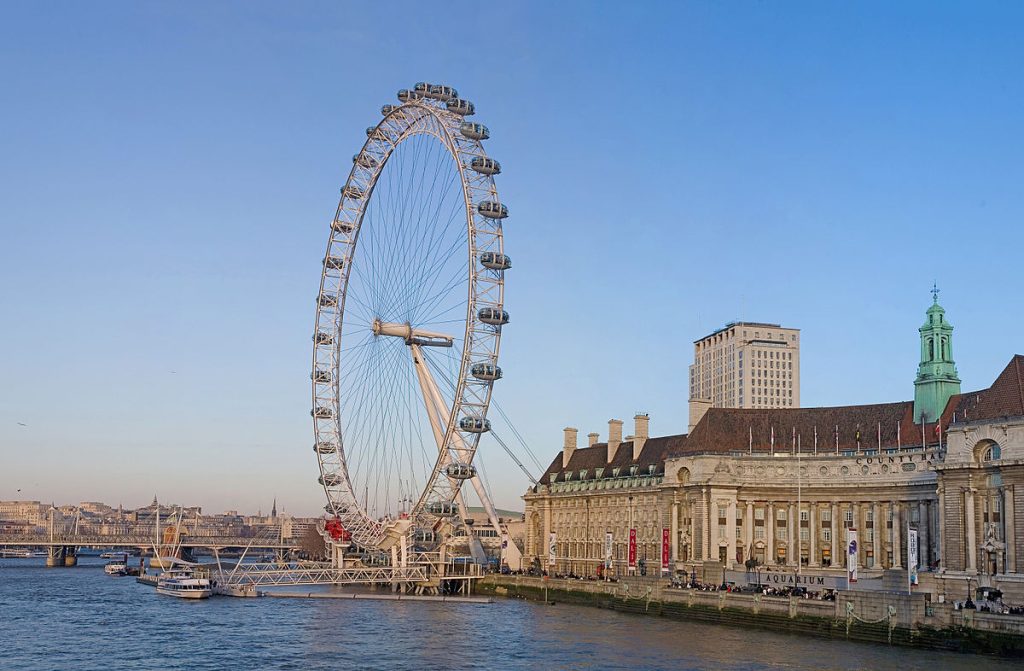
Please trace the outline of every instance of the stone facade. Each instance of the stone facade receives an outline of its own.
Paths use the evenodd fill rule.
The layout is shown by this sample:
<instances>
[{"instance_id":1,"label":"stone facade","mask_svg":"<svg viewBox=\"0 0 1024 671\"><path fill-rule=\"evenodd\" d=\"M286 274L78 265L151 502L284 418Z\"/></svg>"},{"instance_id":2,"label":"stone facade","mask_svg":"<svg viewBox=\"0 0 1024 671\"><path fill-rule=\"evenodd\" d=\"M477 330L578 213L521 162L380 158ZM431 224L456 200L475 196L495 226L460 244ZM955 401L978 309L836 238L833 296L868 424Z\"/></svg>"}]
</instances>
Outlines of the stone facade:
<instances>
[{"instance_id":1,"label":"stone facade","mask_svg":"<svg viewBox=\"0 0 1024 671\"><path fill-rule=\"evenodd\" d=\"M567 430L563 449L536 485L526 493L526 562L556 574L595 575L606 565L606 536L610 533L612 573L658 572L667 558L667 572L712 576L747 565L845 574L848 560L847 528L857 529L858 572L868 579L907 569L908 528L917 531L919 570L926 574L921 587L963 598L965 587L994 586L1024 604L1024 356L1016 355L988 390L948 394L934 419L916 417L921 400L834 408L707 409L687 435L648 437L648 416L638 414L634 435L621 440L621 420L610 421L608 443L597 442L593 433L586 448L576 448L575 429ZM938 351L922 346L922 363L936 357L952 371L951 327L944 321ZM630 533L635 534L636 562L629 562ZM922 328L921 338L935 338L934 331ZM929 311L929 319L941 310L936 302Z\"/></svg>"}]
</instances>

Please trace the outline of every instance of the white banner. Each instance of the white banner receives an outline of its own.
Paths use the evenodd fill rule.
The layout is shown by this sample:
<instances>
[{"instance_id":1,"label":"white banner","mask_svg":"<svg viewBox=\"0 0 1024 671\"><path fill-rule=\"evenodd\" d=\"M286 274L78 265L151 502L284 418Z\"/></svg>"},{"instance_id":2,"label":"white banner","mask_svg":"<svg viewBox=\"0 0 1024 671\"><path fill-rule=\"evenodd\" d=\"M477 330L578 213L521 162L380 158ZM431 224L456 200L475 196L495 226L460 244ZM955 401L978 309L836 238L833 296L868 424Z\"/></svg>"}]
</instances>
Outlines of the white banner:
<instances>
[{"instance_id":1,"label":"white banner","mask_svg":"<svg viewBox=\"0 0 1024 671\"><path fill-rule=\"evenodd\" d=\"M857 582L858 554L859 549L857 537L857 530L854 528L847 528L847 575L849 584Z\"/></svg>"},{"instance_id":2,"label":"white banner","mask_svg":"<svg viewBox=\"0 0 1024 671\"><path fill-rule=\"evenodd\" d=\"M556 532L550 532L549 536L548 551L548 566L556 566L556 552L557 548L556 537Z\"/></svg>"},{"instance_id":3,"label":"white banner","mask_svg":"<svg viewBox=\"0 0 1024 671\"><path fill-rule=\"evenodd\" d=\"M908 533L907 552L908 581L910 585L918 585L918 580L917 570L918 568L918 531L915 529L909 529Z\"/></svg>"},{"instance_id":4,"label":"white banner","mask_svg":"<svg viewBox=\"0 0 1024 671\"><path fill-rule=\"evenodd\" d=\"M609 531L605 533L604 554L604 563L605 569L611 569L612 565L613 551L613 533Z\"/></svg>"}]
</instances>

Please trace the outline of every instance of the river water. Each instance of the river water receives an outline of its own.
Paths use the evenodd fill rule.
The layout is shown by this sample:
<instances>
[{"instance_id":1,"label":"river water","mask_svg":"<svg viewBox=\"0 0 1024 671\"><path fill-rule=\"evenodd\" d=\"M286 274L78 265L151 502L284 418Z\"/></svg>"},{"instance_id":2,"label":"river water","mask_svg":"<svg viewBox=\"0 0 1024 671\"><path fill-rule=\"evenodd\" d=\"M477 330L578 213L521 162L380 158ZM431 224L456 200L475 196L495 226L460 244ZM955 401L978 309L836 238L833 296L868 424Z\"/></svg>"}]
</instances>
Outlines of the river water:
<instances>
[{"instance_id":1,"label":"river water","mask_svg":"<svg viewBox=\"0 0 1024 671\"><path fill-rule=\"evenodd\" d=\"M196 602L162 596L131 578L105 576L100 559L85 557L77 568L46 569L42 559L0 560L0 669L23 671L80 670L332 669L712 669L735 670L888 669L912 670L1020 668L1007 660L809 638L617 613L598 609L499 599L489 605L311 599L243 599L222 597Z\"/></svg>"}]
</instances>

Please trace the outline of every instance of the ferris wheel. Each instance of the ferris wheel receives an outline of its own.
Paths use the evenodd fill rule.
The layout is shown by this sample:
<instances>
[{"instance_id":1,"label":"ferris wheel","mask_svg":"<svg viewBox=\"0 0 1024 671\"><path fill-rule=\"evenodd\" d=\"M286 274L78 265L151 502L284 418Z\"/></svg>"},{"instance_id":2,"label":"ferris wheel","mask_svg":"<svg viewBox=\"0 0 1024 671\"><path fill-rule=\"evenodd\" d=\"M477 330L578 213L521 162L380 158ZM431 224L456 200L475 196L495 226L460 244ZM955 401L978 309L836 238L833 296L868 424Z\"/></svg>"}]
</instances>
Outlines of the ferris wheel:
<instances>
[{"instance_id":1,"label":"ferris wheel","mask_svg":"<svg viewBox=\"0 0 1024 671\"><path fill-rule=\"evenodd\" d=\"M316 305L312 374L312 413L321 484L327 496L326 512L337 519L355 543L366 548L392 547L402 535L428 540L447 522L467 516L461 485L470 482L495 528L500 524L473 461L482 435L491 429L487 415L494 383L503 376L498 360L501 331L510 318L504 307L504 278L512 263L504 252L502 224L509 210L499 197L494 180L502 167L484 151L488 127L467 120L476 110L450 86L420 83L398 92L399 105L384 105L380 122L366 129L367 141L354 156L330 230Z\"/></svg>"}]
</instances>

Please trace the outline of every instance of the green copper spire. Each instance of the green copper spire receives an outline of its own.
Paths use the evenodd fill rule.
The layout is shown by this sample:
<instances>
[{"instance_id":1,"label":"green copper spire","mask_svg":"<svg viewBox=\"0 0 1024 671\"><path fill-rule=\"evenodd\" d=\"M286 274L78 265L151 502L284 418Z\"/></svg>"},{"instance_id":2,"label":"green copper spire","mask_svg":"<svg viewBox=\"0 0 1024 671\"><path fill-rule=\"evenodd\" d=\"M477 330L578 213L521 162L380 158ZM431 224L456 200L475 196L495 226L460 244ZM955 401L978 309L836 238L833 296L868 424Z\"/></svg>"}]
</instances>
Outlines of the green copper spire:
<instances>
[{"instance_id":1,"label":"green copper spire","mask_svg":"<svg viewBox=\"0 0 1024 671\"><path fill-rule=\"evenodd\" d=\"M915 385L914 416L915 422L935 422L945 408L951 396L960 393L960 382L952 356L952 335L953 327L945 318L945 311L938 303L938 287L932 286L933 303L926 312L927 320L919 329L921 341L921 352Z\"/></svg>"}]
</instances>

